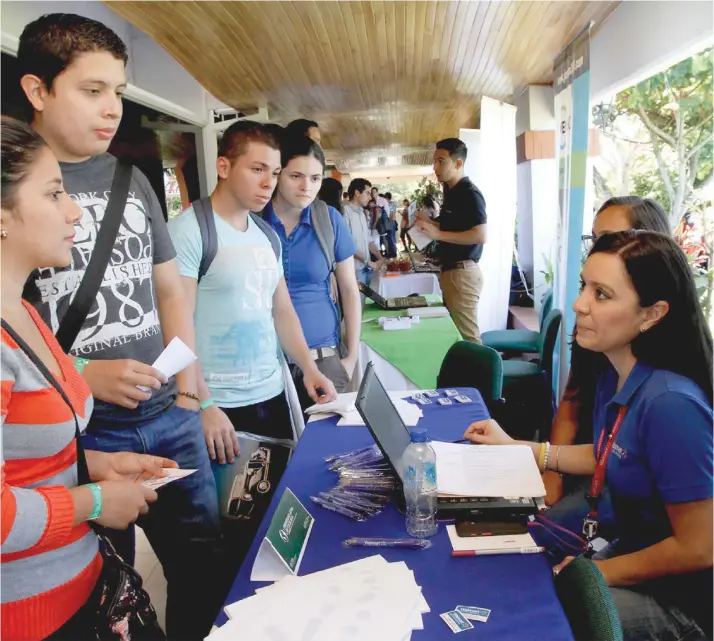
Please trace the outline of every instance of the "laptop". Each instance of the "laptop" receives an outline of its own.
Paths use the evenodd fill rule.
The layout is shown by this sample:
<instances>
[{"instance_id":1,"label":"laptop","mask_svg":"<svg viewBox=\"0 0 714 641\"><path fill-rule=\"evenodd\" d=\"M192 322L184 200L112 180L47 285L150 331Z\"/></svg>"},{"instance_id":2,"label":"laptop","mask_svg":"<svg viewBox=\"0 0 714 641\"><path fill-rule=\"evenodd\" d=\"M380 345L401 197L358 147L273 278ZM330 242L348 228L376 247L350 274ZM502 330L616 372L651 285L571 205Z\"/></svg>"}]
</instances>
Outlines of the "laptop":
<instances>
[{"instance_id":1,"label":"laptop","mask_svg":"<svg viewBox=\"0 0 714 641\"><path fill-rule=\"evenodd\" d=\"M407 250L413 269L414 273L433 273L437 274L441 272L440 267L432 264L426 263L418 264L415 259L411 250L410 244L407 242Z\"/></svg>"},{"instance_id":2,"label":"laptop","mask_svg":"<svg viewBox=\"0 0 714 641\"><path fill-rule=\"evenodd\" d=\"M398 297L386 299L380 295L368 286L358 281L360 292L372 300L381 308L387 310L397 310L422 307L428 307L428 301L422 296L416 296Z\"/></svg>"},{"instance_id":3,"label":"laptop","mask_svg":"<svg viewBox=\"0 0 714 641\"><path fill-rule=\"evenodd\" d=\"M410 442L410 433L375 372L372 362L368 362L357 396L356 408L397 479L403 482L403 455ZM516 498L439 496L437 500L438 508L438 519L454 519L510 521L523 519L530 514L536 514L538 510L536 502L530 497ZM399 506L403 503L403 493L400 485L395 494Z\"/></svg>"}]
</instances>

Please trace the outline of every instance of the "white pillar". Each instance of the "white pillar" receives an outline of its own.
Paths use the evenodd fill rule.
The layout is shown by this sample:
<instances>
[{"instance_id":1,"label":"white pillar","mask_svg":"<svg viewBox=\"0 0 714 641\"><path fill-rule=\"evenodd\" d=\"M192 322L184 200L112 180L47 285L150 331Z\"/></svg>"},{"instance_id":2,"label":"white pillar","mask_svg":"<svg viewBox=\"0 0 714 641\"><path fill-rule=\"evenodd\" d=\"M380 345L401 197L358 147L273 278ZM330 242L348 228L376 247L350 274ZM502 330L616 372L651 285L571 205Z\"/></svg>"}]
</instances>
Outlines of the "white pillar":
<instances>
[{"instance_id":1,"label":"white pillar","mask_svg":"<svg viewBox=\"0 0 714 641\"><path fill-rule=\"evenodd\" d=\"M210 124L202 128L196 137L197 165L201 197L208 197L213 191L217 183L217 169L216 164L218 152L218 143L217 132L212 122L213 117L211 112Z\"/></svg>"},{"instance_id":2,"label":"white pillar","mask_svg":"<svg viewBox=\"0 0 714 641\"><path fill-rule=\"evenodd\" d=\"M505 328L507 323L516 211L516 190L515 107L484 96L481 105L481 130L459 130L459 136L466 144L469 150L469 157L465 166L467 176L477 185L484 195L488 217L487 240L480 263L484 278L484 285L479 305L479 327L482 332ZM475 146L478 151L474 155L471 148Z\"/></svg>"}]
</instances>

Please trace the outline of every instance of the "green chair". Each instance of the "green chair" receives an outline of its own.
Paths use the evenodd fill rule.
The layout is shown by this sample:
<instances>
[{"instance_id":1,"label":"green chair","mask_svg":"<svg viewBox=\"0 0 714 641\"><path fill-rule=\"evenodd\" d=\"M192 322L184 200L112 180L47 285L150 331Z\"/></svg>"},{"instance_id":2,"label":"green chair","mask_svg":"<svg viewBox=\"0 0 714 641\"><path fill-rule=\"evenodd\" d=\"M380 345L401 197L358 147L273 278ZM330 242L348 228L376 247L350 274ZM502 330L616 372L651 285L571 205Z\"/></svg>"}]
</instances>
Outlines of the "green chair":
<instances>
[{"instance_id":1,"label":"green chair","mask_svg":"<svg viewBox=\"0 0 714 641\"><path fill-rule=\"evenodd\" d=\"M555 578L555 590L562 606L576 641L623 641L623 634L618 615L609 590L602 575L596 565L590 560L582 556L575 559L562 569Z\"/></svg>"},{"instance_id":2,"label":"green chair","mask_svg":"<svg viewBox=\"0 0 714 641\"><path fill-rule=\"evenodd\" d=\"M437 379L438 388L469 387L476 388L481 394L490 412L496 406L502 403L503 363L499 353L488 347L468 341L459 341L450 348L443 361Z\"/></svg>"},{"instance_id":3,"label":"green chair","mask_svg":"<svg viewBox=\"0 0 714 641\"><path fill-rule=\"evenodd\" d=\"M483 344L496 350L508 354L534 353L538 352L545 319L552 309L553 297L552 288L543 295L539 319L539 331L512 329L488 331L482 334L481 339Z\"/></svg>"},{"instance_id":4,"label":"green chair","mask_svg":"<svg viewBox=\"0 0 714 641\"><path fill-rule=\"evenodd\" d=\"M525 379L531 377L540 377L545 373L549 380L552 376L553 368L553 354L562 319L562 313L556 309L552 309L545 318L539 337L539 342L536 350L539 355L538 361L509 360L503 360L503 378L506 385L512 381Z\"/></svg>"}]
</instances>

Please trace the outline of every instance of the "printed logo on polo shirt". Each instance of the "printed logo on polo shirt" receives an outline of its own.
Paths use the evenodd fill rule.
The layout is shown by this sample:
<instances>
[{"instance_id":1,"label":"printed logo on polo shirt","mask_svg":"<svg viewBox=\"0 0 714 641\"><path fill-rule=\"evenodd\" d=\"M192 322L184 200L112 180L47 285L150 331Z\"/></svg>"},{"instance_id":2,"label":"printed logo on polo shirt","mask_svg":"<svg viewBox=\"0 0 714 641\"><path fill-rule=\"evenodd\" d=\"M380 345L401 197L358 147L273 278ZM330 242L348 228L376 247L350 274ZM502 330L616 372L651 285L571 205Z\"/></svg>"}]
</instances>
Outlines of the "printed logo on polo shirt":
<instances>
[{"instance_id":1,"label":"printed logo on polo shirt","mask_svg":"<svg viewBox=\"0 0 714 641\"><path fill-rule=\"evenodd\" d=\"M621 446L616 443L614 443L612 448L612 452L619 458L623 460L626 459L628 454L626 449L622 448Z\"/></svg>"}]
</instances>

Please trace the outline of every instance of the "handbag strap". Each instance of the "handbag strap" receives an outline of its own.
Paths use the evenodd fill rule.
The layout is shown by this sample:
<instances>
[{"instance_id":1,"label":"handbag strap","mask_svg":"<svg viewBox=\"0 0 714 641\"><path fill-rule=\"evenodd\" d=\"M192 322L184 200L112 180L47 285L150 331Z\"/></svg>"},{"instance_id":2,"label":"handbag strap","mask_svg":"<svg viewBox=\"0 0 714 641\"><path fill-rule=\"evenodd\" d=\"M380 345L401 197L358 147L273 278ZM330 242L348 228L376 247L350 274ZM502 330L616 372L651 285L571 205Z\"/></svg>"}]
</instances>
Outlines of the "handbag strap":
<instances>
[{"instance_id":1,"label":"handbag strap","mask_svg":"<svg viewBox=\"0 0 714 641\"><path fill-rule=\"evenodd\" d=\"M71 402L60 384L42 361L32 349L9 325L3 318L1 322L2 327L22 350L45 378L60 395L64 401L72 411L75 423L75 436L77 451L77 462L78 482L80 486L91 482L85 454L84 450L81 444L81 434L76 412Z\"/></svg>"},{"instance_id":2,"label":"handbag strap","mask_svg":"<svg viewBox=\"0 0 714 641\"><path fill-rule=\"evenodd\" d=\"M105 273L117 235L127 199L132 175L132 165L117 159L110 195L108 201L88 266L71 304L63 318L56 333L56 337L63 351L69 353L78 335L95 300Z\"/></svg>"}]
</instances>

